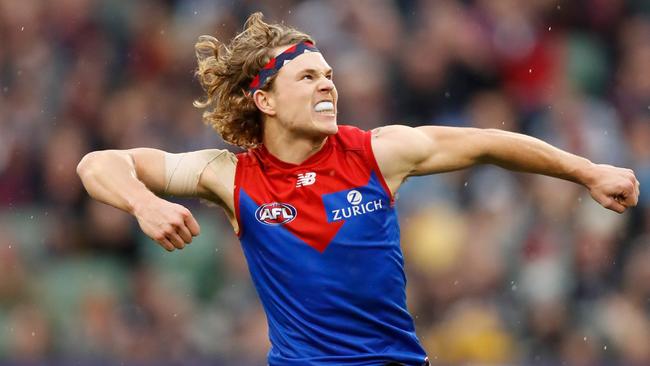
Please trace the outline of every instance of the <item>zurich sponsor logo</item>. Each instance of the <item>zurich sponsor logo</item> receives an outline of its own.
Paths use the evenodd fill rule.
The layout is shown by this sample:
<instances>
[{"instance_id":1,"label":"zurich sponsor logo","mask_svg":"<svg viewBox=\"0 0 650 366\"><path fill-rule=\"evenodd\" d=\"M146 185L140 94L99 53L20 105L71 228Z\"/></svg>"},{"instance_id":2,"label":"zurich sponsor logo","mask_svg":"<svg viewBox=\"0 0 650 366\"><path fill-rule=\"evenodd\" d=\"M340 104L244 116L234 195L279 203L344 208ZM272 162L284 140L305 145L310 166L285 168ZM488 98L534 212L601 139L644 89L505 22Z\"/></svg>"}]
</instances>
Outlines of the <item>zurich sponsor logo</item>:
<instances>
[{"instance_id":1,"label":"zurich sponsor logo","mask_svg":"<svg viewBox=\"0 0 650 366\"><path fill-rule=\"evenodd\" d=\"M255 214L256 219L261 223L268 225L280 225L288 223L295 219L297 215L297 210L291 204L274 202L261 205L256 209Z\"/></svg>"},{"instance_id":2,"label":"zurich sponsor logo","mask_svg":"<svg viewBox=\"0 0 650 366\"><path fill-rule=\"evenodd\" d=\"M381 198L376 199L372 199L369 201L363 202L363 195L357 190L350 190L345 197L350 206L332 209L328 216L331 221L335 221L347 219L385 209L386 207Z\"/></svg>"},{"instance_id":3,"label":"zurich sponsor logo","mask_svg":"<svg viewBox=\"0 0 650 366\"><path fill-rule=\"evenodd\" d=\"M361 194L359 191L355 190L352 190L348 192L347 196L347 200L350 204L354 205L358 205L362 200L363 199Z\"/></svg>"}]
</instances>

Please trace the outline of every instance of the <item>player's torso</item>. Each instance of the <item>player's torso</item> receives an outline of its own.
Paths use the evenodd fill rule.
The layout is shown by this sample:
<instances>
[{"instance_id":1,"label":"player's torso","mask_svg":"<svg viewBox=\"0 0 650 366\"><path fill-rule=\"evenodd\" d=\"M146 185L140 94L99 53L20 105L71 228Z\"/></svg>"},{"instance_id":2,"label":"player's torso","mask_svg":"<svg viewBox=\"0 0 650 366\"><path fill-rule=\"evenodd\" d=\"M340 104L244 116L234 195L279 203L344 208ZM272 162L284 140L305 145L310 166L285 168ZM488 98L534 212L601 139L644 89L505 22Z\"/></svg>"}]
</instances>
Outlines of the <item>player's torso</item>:
<instances>
[{"instance_id":1,"label":"player's torso","mask_svg":"<svg viewBox=\"0 0 650 366\"><path fill-rule=\"evenodd\" d=\"M284 360L335 355L346 357L375 354L380 350L387 352L421 352L413 331L412 321L405 308L405 282L397 219L390 195L372 158L365 149L369 140L360 130L354 130L350 140L332 136L323 149L301 165L293 165L280 162L263 149L240 156L238 160L235 196L241 241L253 279L268 316L271 341L276 349L277 360Z\"/></svg>"}]
</instances>

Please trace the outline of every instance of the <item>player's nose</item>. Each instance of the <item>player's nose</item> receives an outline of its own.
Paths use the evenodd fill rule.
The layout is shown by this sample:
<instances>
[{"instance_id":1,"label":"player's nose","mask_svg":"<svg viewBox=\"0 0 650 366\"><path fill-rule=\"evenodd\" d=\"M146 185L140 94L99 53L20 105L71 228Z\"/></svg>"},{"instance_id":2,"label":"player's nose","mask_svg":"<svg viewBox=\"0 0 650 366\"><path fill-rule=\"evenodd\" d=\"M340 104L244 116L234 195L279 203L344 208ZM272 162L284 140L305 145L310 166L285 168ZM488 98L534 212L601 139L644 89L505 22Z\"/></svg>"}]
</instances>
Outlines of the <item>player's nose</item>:
<instances>
[{"instance_id":1,"label":"player's nose","mask_svg":"<svg viewBox=\"0 0 650 366\"><path fill-rule=\"evenodd\" d=\"M332 80L327 78L321 78L318 85L318 90L321 92L328 92L334 89L336 87L335 86Z\"/></svg>"}]
</instances>

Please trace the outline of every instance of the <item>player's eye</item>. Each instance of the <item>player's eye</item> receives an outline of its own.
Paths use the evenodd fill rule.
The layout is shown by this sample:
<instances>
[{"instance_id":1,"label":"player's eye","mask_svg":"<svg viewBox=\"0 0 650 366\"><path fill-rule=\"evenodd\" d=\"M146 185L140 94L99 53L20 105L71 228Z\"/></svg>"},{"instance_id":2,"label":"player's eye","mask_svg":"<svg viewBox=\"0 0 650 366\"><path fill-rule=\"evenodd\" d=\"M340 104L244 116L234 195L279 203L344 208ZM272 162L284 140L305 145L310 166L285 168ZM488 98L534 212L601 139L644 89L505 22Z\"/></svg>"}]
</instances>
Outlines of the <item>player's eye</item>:
<instances>
[{"instance_id":1,"label":"player's eye","mask_svg":"<svg viewBox=\"0 0 650 366\"><path fill-rule=\"evenodd\" d=\"M309 74L306 74L302 76L301 80L312 80L313 78L313 76Z\"/></svg>"}]
</instances>

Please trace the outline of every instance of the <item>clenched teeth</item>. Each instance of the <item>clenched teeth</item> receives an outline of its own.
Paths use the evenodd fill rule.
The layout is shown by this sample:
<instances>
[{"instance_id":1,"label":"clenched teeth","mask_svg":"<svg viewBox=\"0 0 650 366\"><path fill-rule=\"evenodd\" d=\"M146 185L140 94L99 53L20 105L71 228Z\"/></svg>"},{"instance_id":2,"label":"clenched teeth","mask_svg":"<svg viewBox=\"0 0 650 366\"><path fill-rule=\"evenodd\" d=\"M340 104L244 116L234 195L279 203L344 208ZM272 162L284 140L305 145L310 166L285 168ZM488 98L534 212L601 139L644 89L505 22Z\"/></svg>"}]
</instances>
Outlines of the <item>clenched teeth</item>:
<instances>
[{"instance_id":1,"label":"clenched teeth","mask_svg":"<svg viewBox=\"0 0 650 366\"><path fill-rule=\"evenodd\" d=\"M334 110L334 106L332 102L330 101L321 101L315 105L314 110L317 112L333 112Z\"/></svg>"}]
</instances>

